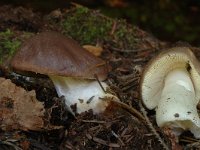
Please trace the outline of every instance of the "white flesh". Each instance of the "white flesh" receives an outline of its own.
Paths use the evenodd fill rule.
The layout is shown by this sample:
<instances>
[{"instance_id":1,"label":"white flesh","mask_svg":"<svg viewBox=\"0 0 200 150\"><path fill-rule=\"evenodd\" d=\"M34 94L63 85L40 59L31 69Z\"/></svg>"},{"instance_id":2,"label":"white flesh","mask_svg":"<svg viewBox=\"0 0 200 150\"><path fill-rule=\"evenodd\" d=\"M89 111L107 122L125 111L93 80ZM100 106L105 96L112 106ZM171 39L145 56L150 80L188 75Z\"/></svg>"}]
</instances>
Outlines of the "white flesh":
<instances>
[{"instance_id":1,"label":"white flesh","mask_svg":"<svg viewBox=\"0 0 200 150\"><path fill-rule=\"evenodd\" d=\"M189 74L186 69L182 69L178 68L171 71L166 77L163 90L161 94L161 98L158 104L156 111L156 119L158 126L162 127L165 126L169 126L173 128L177 134L179 134L184 130L189 130L193 133L196 138L200 138L200 121L196 106L197 106L197 103L195 99L195 90L192 82L190 78Z\"/></svg>"}]
</instances>

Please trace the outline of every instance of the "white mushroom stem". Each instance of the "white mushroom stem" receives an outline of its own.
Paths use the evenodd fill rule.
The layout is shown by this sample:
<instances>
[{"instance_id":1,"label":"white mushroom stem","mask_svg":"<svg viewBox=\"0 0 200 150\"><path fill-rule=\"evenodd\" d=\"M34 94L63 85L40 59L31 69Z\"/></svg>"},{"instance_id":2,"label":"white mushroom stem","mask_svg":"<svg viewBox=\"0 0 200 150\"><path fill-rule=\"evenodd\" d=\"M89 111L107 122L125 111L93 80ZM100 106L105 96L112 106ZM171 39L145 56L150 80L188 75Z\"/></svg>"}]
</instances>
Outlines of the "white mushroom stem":
<instances>
[{"instance_id":1,"label":"white mushroom stem","mask_svg":"<svg viewBox=\"0 0 200 150\"><path fill-rule=\"evenodd\" d=\"M171 127L177 134L181 134L182 130L189 130L193 133L196 138L200 138L200 121L196 107L198 102L195 99L195 90L189 74L187 70L181 68L177 68L177 69L170 71L166 77L163 90L161 95L161 99L157 107L156 114L156 119L158 126L162 127L167 125Z\"/></svg>"},{"instance_id":2,"label":"white mushroom stem","mask_svg":"<svg viewBox=\"0 0 200 150\"><path fill-rule=\"evenodd\" d=\"M49 76L53 82L59 97L64 96L65 98L65 102L68 108L71 113L74 113L71 108L71 106L76 104L76 113L80 114L79 113L92 109L94 113L98 113L103 112L108 105L108 101L102 100L102 98L106 98L107 97L112 98L116 98L114 95L105 93L97 81L95 80L80 79L69 77L53 76ZM101 81L101 85L102 85L105 90L109 86L105 83Z\"/></svg>"}]
</instances>

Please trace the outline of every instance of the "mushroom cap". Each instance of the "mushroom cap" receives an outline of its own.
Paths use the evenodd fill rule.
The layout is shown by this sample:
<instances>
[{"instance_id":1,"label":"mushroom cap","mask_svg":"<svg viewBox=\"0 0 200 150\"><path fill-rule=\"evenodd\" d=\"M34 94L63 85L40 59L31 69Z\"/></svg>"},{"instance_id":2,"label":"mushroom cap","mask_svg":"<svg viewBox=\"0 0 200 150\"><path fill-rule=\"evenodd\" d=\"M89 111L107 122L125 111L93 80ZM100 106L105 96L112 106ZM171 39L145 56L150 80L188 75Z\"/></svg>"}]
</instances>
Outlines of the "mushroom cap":
<instances>
[{"instance_id":1,"label":"mushroom cap","mask_svg":"<svg viewBox=\"0 0 200 150\"><path fill-rule=\"evenodd\" d=\"M140 83L140 92L143 103L148 109L154 109L157 105L161 97L162 90L164 86L165 76L172 70L176 68L185 68L189 73L191 79L194 86L195 94L196 98L195 96L196 105L199 101L200 97L200 65L197 59L194 55L192 51L187 47L175 47L170 49L162 52L157 56L150 61L149 62L143 72Z\"/></svg>"},{"instance_id":2,"label":"mushroom cap","mask_svg":"<svg viewBox=\"0 0 200 150\"><path fill-rule=\"evenodd\" d=\"M56 32L51 31L49 32L44 32L34 36L25 42L21 47L16 53L11 62L11 67L15 70L21 72L32 72L41 74L50 75L64 76L81 78L90 79L95 79L94 75L97 75L100 80L104 80L106 78L109 66L108 68L107 64L103 60L95 56L81 47L77 42L61 34Z\"/></svg>"}]
</instances>

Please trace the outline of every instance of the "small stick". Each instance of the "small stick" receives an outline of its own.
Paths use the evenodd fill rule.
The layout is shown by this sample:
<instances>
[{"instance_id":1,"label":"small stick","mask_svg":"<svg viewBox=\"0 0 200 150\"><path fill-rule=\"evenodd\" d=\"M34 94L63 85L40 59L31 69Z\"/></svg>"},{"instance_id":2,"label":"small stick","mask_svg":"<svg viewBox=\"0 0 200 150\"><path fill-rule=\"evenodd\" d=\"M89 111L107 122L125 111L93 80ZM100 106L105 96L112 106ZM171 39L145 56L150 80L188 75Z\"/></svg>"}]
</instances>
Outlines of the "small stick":
<instances>
[{"instance_id":1,"label":"small stick","mask_svg":"<svg viewBox=\"0 0 200 150\"><path fill-rule=\"evenodd\" d=\"M81 120L82 122L89 123L95 123L102 124L107 123L105 121L93 120Z\"/></svg>"},{"instance_id":2,"label":"small stick","mask_svg":"<svg viewBox=\"0 0 200 150\"><path fill-rule=\"evenodd\" d=\"M95 74L94 76L99 84L104 93L107 93L103 86L102 85L97 75Z\"/></svg>"},{"instance_id":3,"label":"small stick","mask_svg":"<svg viewBox=\"0 0 200 150\"><path fill-rule=\"evenodd\" d=\"M113 35L115 31L117 26L117 22L115 20L112 26L112 31L111 29L110 35Z\"/></svg>"},{"instance_id":4,"label":"small stick","mask_svg":"<svg viewBox=\"0 0 200 150\"><path fill-rule=\"evenodd\" d=\"M120 135L118 135L112 130L111 132L113 135L114 136L119 140L122 146L125 146L124 142L122 140L119 136Z\"/></svg>"},{"instance_id":5,"label":"small stick","mask_svg":"<svg viewBox=\"0 0 200 150\"><path fill-rule=\"evenodd\" d=\"M109 101L114 103L123 108L130 112L131 114L136 115L136 116L144 121L145 119L143 115L138 111L134 108L129 106L129 105L126 104L122 102L115 100L112 99L100 98L104 100L109 100Z\"/></svg>"},{"instance_id":6,"label":"small stick","mask_svg":"<svg viewBox=\"0 0 200 150\"><path fill-rule=\"evenodd\" d=\"M199 142L195 142L191 144L188 144L183 148L188 149L199 149L200 147L200 140Z\"/></svg>"},{"instance_id":7,"label":"small stick","mask_svg":"<svg viewBox=\"0 0 200 150\"><path fill-rule=\"evenodd\" d=\"M115 147L116 148L120 147L120 145L116 143L109 143L106 141L102 139L95 137L93 137L93 141L97 142L97 143L111 147Z\"/></svg>"},{"instance_id":8,"label":"small stick","mask_svg":"<svg viewBox=\"0 0 200 150\"><path fill-rule=\"evenodd\" d=\"M146 49L138 49L128 50L115 48L112 48L112 50L120 52L129 53L131 53L138 52L152 50L150 48Z\"/></svg>"},{"instance_id":9,"label":"small stick","mask_svg":"<svg viewBox=\"0 0 200 150\"><path fill-rule=\"evenodd\" d=\"M154 134L157 139L165 150L169 150L169 148L160 136L155 129L149 119L143 106L141 101L140 99L139 104L140 108L144 116L148 126L153 134Z\"/></svg>"},{"instance_id":10,"label":"small stick","mask_svg":"<svg viewBox=\"0 0 200 150\"><path fill-rule=\"evenodd\" d=\"M11 146L14 150L23 150L21 148L14 144L8 141L0 141L0 145L7 145Z\"/></svg>"}]
</instances>

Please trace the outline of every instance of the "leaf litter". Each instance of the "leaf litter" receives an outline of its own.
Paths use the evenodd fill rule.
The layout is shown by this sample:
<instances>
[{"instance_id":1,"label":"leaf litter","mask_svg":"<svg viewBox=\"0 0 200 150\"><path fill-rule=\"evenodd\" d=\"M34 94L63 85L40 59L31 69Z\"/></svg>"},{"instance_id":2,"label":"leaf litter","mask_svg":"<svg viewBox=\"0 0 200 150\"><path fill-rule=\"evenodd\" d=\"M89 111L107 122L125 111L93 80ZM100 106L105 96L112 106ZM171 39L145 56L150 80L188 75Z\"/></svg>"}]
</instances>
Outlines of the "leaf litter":
<instances>
[{"instance_id":1,"label":"leaf litter","mask_svg":"<svg viewBox=\"0 0 200 150\"><path fill-rule=\"evenodd\" d=\"M30 91L26 91L26 90L20 87L18 87L8 79L2 78L0 78L0 116L1 120L0 121L0 125L1 129L6 130L20 129L23 130L36 130L34 131L42 130L44 126L44 121L43 121L45 109L43 103L38 101L36 98L36 94L34 90Z\"/></svg>"}]
</instances>

